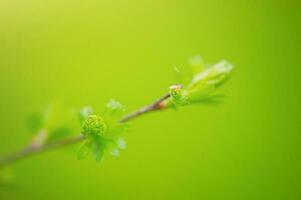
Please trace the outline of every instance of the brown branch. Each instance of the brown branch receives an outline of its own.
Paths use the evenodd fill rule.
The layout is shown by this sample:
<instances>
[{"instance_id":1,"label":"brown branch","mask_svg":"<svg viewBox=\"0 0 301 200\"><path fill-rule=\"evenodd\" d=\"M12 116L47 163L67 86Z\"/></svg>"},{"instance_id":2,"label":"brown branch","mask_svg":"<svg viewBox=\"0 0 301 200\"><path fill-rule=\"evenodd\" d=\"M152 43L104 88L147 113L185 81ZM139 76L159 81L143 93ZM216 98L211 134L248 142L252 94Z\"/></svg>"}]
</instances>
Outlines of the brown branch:
<instances>
[{"instance_id":1,"label":"brown branch","mask_svg":"<svg viewBox=\"0 0 301 200\"><path fill-rule=\"evenodd\" d=\"M84 138L82 135L78 135L73 137L67 138L40 146L30 145L17 152L14 153L1 158L0 159L0 167L3 166L10 164L14 162L39 153L50 150L65 146L73 144L81 141L85 139Z\"/></svg>"},{"instance_id":2,"label":"brown branch","mask_svg":"<svg viewBox=\"0 0 301 200\"><path fill-rule=\"evenodd\" d=\"M169 95L171 94L167 93L159 99L157 100L153 103L149 105L143 107L138 110L123 117L119 122L125 122L137 117L143 114L145 114L151 111L163 109L162 102L163 102L171 96Z\"/></svg>"},{"instance_id":3,"label":"brown branch","mask_svg":"<svg viewBox=\"0 0 301 200\"><path fill-rule=\"evenodd\" d=\"M5 156L0 158L0 167L3 166L8 165L14 162L30 156L50 150L58 148L77 143L84 140L84 136L82 135L78 135L73 137L67 138L57 141L50 143L36 145L33 143L27 146L21 150L12 154ZM170 96L169 92L151 104L143 107L134 112L129 114L125 116L118 121L121 123L126 122L149 112L157 110L160 110L164 108L163 102L170 97Z\"/></svg>"}]
</instances>

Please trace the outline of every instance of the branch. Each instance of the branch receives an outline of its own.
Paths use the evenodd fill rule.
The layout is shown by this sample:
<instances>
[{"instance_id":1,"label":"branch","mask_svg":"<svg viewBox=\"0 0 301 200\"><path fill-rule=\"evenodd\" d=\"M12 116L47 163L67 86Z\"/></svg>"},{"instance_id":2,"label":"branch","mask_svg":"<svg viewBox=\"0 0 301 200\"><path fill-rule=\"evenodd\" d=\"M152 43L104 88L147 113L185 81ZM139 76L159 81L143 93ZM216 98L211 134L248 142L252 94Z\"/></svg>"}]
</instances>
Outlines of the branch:
<instances>
[{"instance_id":1,"label":"branch","mask_svg":"<svg viewBox=\"0 0 301 200\"><path fill-rule=\"evenodd\" d=\"M171 96L169 95L171 94L167 93L159 99L157 100L153 103L149 105L143 107L138 110L123 117L119 122L126 122L143 114L145 114L151 111L163 109L164 108L162 104L162 102L163 102Z\"/></svg>"},{"instance_id":2,"label":"branch","mask_svg":"<svg viewBox=\"0 0 301 200\"><path fill-rule=\"evenodd\" d=\"M0 167L3 166L8 165L24 158L40 153L50 150L66 146L77 143L84 140L85 139L83 135L78 135L73 137L67 138L50 143L46 144L41 144L37 145L33 143L19 151L9 155L2 157L0 157ZM129 114L125 116L118 121L121 123L126 122L138 117L149 112L157 110L160 110L164 108L163 102L170 97L170 96L169 92L151 104L143 107L134 112Z\"/></svg>"},{"instance_id":3,"label":"branch","mask_svg":"<svg viewBox=\"0 0 301 200\"><path fill-rule=\"evenodd\" d=\"M200 56L197 56L192 59L192 64L200 67L198 71L193 73L193 77L188 86L183 93L181 85L175 85L170 87L170 94L166 94L151 104L143 107L134 112L129 114L125 116L118 121L121 123L126 122L149 112L159 110L166 108L165 100L169 98L172 95L174 105L175 104L183 105L187 104L187 99L189 94L192 101L197 101L203 100L207 98L212 98L217 95L214 95L215 88L219 87L229 76L233 68L233 65L223 60L211 66L207 67L203 69L199 66L203 66L202 60ZM14 162L34 154L40 153L49 150L58 148L77 143L85 139L85 138L82 134L69 138L67 138L50 143L44 143L46 139L45 135L45 131L42 130L41 132L37 134L32 143L28 146L17 152L7 156L0 158L0 167L6 165L10 164ZM208 93L208 87L210 91Z\"/></svg>"},{"instance_id":4,"label":"branch","mask_svg":"<svg viewBox=\"0 0 301 200\"><path fill-rule=\"evenodd\" d=\"M64 139L50 143L44 145L38 146L34 145L30 145L17 152L14 153L1 158L0 159L0 167L3 166L10 164L14 162L30 156L36 154L44 152L50 150L62 147L76 143L81 141L85 139L84 138L82 135L77 135L79 136L76 136Z\"/></svg>"}]
</instances>

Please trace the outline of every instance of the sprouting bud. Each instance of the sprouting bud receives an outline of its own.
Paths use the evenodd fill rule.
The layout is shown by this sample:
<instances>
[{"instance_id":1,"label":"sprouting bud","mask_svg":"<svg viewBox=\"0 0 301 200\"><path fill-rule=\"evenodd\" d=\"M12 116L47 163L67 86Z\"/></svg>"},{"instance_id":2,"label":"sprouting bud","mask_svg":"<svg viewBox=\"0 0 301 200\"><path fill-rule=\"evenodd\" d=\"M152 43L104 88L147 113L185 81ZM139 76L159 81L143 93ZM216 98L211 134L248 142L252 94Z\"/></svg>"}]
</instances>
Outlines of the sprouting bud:
<instances>
[{"instance_id":1,"label":"sprouting bud","mask_svg":"<svg viewBox=\"0 0 301 200\"><path fill-rule=\"evenodd\" d=\"M95 115L91 115L83 122L82 127L82 134L87 137L104 136L105 132L106 134L107 126L105 122L100 116Z\"/></svg>"},{"instance_id":2,"label":"sprouting bud","mask_svg":"<svg viewBox=\"0 0 301 200\"><path fill-rule=\"evenodd\" d=\"M221 97L221 95L216 94L216 90L225 82L230 75L233 69L233 65L227 61L223 60L213 65L205 64L201 56L196 56L188 60L192 71L190 73L192 75L187 83L183 82L185 86L177 85L171 86L169 90L170 98L166 100L160 104L162 108L172 107L180 105L180 106L195 103L199 103L211 101L215 100ZM175 69L176 73L179 73L179 70Z\"/></svg>"},{"instance_id":3,"label":"sprouting bud","mask_svg":"<svg viewBox=\"0 0 301 200\"><path fill-rule=\"evenodd\" d=\"M173 85L169 87L169 92L171 97L174 98L178 99L181 95L182 93L182 86L180 85Z\"/></svg>"},{"instance_id":4,"label":"sprouting bud","mask_svg":"<svg viewBox=\"0 0 301 200\"><path fill-rule=\"evenodd\" d=\"M188 97L186 95L185 90L182 89L182 85L174 85L169 88L170 90L169 92L171 97L171 101L176 105L186 105L188 102Z\"/></svg>"}]
</instances>

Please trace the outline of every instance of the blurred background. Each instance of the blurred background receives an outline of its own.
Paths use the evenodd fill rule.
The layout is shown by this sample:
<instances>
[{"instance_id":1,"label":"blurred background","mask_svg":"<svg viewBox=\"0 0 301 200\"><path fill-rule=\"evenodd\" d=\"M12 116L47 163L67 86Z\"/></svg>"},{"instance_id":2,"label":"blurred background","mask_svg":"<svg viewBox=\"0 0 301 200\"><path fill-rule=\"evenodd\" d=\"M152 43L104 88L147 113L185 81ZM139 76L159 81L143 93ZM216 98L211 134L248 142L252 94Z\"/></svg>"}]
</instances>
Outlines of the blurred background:
<instances>
[{"instance_id":1,"label":"blurred background","mask_svg":"<svg viewBox=\"0 0 301 200\"><path fill-rule=\"evenodd\" d=\"M135 120L127 137L127 149L121 152L121 156L116 158L108 156L101 165L90 159L79 161L75 157L78 145L38 155L14 164L11 169L11 184L0 189L0 200L77 199L231 199L294 200L301 199L301 124L300 117L301 85L300 81L301 63L301 2L296 0L278 1L266 0L262 1L214 0L210 1L196 0L175 1L163 0L118 0L114 1L92 0L83 1L75 0L29 0L25 1L0 0L0 134L1 138L0 155L14 151L25 145L31 137L25 124L27 114L58 98L68 106L76 108L89 104L99 110L112 97L122 102L131 111L160 97L174 81L172 65L185 66L189 57L199 54L211 64L225 58L236 66L231 79L220 92L227 95L223 104L216 106L189 106L176 111L157 112Z\"/></svg>"}]
</instances>

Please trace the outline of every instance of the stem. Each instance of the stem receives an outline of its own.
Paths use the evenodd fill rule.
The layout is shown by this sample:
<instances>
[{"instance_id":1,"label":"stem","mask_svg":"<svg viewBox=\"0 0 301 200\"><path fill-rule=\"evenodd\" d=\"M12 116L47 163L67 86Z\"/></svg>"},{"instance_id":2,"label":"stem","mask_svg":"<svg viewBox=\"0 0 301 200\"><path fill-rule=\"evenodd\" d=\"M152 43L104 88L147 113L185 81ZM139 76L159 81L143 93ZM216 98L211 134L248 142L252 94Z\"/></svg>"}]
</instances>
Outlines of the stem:
<instances>
[{"instance_id":1,"label":"stem","mask_svg":"<svg viewBox=\"0 0 301 200\"><path fill-rule=\"evenodd\" d=\"M170 97L170 95L171 94L167 93L159 99L153 103L149 105L143 107L134 112L127 115L122 118L119 122L125 122L137 117L143 114L147 113L151 111L163 109L162 102Z\"/></svg>"},{"instance_id":2,"label":"stem","mask_svg":"<svg viewBox=\"0 0 301 200\"><path fill-rule=\"evenodd\" d=\"M62 147L79 142L85 139L84 138L82 135L78 135L76 136L64 139L50 143L43 145L40 146L30 145L26 147L19 151L12 154L8 155L5 157L0 158L0 167L3 166L7 165L19 160L30 156L35 154L42 153L42 152Z\"/></svg>"},{"instance_id":3,"label":"stem","mask_svg":"<svg viewBox=\"0 0 301 200\"><path fill-rule=\"evenodd\" d=\"M83 135L79 135L72 137L63 139L50 143L42 145L34 145L33 143L27 146L21 150L12 154L2 157L0 157L0 167L3 166L8 165L24 158L40 153L50 150L66 146L77 143L84 140L85 139ZM160 110L164 108L163 102L170 97L170 96L169 92L151 104L143 107L134 112L129 114L125 116L118 121L121 123L126 122L149 112L157 110Z\"/></svg>"}]
</instances>

